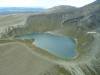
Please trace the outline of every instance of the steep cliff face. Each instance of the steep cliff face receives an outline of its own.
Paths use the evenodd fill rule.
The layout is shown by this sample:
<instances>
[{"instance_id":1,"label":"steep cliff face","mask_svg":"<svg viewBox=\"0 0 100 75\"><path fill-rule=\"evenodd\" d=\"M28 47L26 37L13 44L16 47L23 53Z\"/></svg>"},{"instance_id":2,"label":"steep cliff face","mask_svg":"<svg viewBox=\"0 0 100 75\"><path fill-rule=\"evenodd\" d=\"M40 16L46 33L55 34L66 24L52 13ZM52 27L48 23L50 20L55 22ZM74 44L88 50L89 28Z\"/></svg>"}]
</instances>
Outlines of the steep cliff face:
<instances>
[{"instance_id":1,"label":"steep cliff face","mask_svg":"<svg viewBox=\"0 0 100 75\"><path fill-rule=\"evenodd\" d=\"M100 14L99 16L100 8L100 3L96 2L92 3L84 7L80 8L75 8L68 6L70 7L65 6L67 7L63 6L55 7L51 9L47 9L50 11L53 11L51 12L47 12L39 15L35 15L31 16L27 19L26 25L30 27L32 27L33 31L48 31L61 28L63 25L63 27L66 26L70 25L81 26L84 28L86 27L87 28L91 30L92 28L92 30L96 28L98 26L100 18L99 20L99 18ZM63 9L59 9L61 8L65 8ZM66 11L65 9L66 8Z\"/></svg>"}]
</instances>

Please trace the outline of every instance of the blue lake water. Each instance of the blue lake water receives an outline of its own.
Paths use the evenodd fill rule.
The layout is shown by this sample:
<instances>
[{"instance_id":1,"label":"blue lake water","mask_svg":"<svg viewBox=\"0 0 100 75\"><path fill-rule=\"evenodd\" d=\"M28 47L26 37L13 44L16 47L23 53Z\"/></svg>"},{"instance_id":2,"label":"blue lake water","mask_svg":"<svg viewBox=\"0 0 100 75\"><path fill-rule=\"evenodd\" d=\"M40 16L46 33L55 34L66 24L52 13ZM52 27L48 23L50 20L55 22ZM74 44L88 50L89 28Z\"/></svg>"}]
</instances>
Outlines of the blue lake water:
<instances>
[{"instance_id":1,"label":"blue lake water","mask_svg":"<svg viewBox=\"0 0 100 75\"><path fill-rule=\"evenodd\" d=\"M28 34L17 37L17 39L23 39L21 40L30 39L34 39L33 43L35 46L40 48L58 57L65 59L69 59L73 58L77 55L76 44L75 40L70 37L64 36L59 36L46 33L31 33L33 34Z\"/></svg>"}]
</instances>

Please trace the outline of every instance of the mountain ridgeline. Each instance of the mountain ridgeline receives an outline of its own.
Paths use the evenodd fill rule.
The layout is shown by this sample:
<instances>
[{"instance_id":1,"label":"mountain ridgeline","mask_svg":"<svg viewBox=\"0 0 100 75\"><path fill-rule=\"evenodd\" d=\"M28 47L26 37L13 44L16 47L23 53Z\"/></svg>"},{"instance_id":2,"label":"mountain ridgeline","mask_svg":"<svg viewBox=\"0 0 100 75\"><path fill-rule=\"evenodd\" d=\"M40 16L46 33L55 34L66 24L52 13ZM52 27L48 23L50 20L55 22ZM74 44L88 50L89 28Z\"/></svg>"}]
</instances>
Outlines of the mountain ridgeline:
<instances>
[{"instance_id":1,"label":"mountain ridgeline","mask_svg":"<svg viewBox=\"0 0 100 75\"><path fill-rule=\"evenodd\" d=\"M99 27L100 21L100 2L96 1L97 2L94 2L85 6L80 8L76 8L71 6L67 6L61 5L63 6L58 6L48 9L47 9L43 12L36 14L33 13L29 14L28 13L26 14L24 13L13 15L12 14L6 15L1 16L0 21L1 22L3 22L3 18L7 19L6 23L5 21L4 23L5 25L9 25L5 29L6 34L0 33L1 34L6 35L5 37L11 36L17 34L15 35L25 34L23 33L39 32L57 31L58 32L61 30L63 32L72 32L72 33L76 31L78 29L80 29L84 31L88 31L97 30L99 31L99 29L96 29ZM0 24L0 26L4 27L4 26L3 23ZM12 18L17 18L15 19ZM11 20L16 20L14 21ZM60 30L58 31L56 30ZM7 17L9 18L6 18ZM14 26L15 25L17 26ZM24 27L21 27L22 26Z\"/></svg>"},{"instance_id":2,"label":"mountain ridgeline","mask_svg":"<svg viewBox=\"0 0 100 75\"><path fill-rule=\"evenodd\" d=\"M98 27L100 23L100 4L99 2L96 2L92 3L86 6L79 8L72 7L68 6L59 6L52 8L49 9L44 13L36 15L33 15L29 17L28 18L26 23L27 27L29 27L30 30L30 26L31 27L33 31L41 32L41 31L45 32L46 31L51 31L56 29L67 28L68 26L72 26L73 24L73 27L77 28L82 27L80 28L86 31L91 30L89 31L94 30L96 30Z\"/></svg>"}]
</instances>

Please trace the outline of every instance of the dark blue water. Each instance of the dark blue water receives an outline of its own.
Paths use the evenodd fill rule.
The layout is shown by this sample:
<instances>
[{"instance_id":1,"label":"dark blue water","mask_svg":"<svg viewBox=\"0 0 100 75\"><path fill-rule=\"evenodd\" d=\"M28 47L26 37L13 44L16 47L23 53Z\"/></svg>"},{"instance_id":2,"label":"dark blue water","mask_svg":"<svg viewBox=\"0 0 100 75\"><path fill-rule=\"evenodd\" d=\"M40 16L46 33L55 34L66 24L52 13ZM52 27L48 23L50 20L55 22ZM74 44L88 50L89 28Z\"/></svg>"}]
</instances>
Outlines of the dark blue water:
<instances>
[{"instance_id":1,"label":"dark blue water","mask_svg":"<svg viewBox=\"0 0 100 75\"><path fill-rule=\"evenodd\" d=\"M74 41L75 40L70 37L64 36L59 36L46 33L31 33L33 34L29 34L17 37L17 39L23 39L21 40L25 39L23 40L28 39L34 39L33 43L35 46L40 48L58 57L65 59L70 59L76 57L77 53L76 46L76 42Z\"/></svg>"}]
</instances>

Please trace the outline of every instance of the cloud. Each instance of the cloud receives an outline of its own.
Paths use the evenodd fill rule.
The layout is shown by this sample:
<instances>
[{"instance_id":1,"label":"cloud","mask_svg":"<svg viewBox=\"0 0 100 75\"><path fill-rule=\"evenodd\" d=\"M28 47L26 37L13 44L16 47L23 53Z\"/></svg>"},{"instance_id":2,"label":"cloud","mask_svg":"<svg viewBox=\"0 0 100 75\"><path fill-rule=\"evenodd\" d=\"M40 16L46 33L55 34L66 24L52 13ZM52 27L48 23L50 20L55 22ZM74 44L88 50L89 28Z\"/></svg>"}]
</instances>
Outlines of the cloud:
<instances>
[{"instance_id":1,"label":"cloud","mask_svg":"<svg viewBox=\"0 0 100 75\"><path fill-rule=\"evenodd\" d=\"M0 7L4 6L11 7L41 7L48 8L59 5L69 5L79 7L81 7L94 1L96 0L0 0Z\"/></svg>"}]
</instances>

